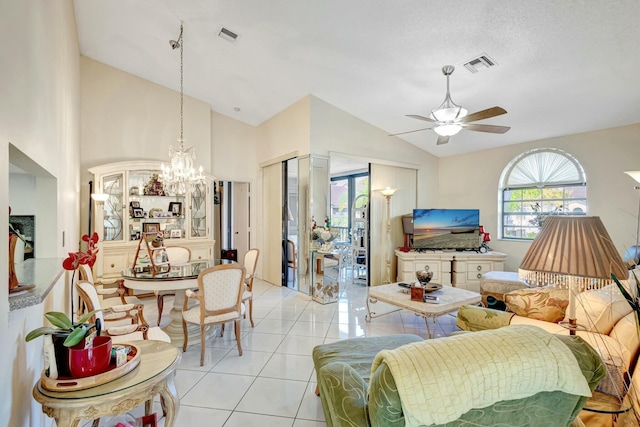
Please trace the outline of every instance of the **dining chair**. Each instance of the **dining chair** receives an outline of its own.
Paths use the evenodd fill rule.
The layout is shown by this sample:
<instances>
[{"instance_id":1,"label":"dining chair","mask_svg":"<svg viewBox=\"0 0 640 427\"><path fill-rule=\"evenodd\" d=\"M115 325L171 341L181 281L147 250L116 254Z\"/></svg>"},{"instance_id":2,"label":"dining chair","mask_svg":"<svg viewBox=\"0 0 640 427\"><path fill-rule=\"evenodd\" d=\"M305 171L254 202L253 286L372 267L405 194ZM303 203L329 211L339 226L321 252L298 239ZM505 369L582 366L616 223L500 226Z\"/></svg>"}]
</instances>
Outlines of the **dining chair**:
<instances>
[{"instance_id":1,"label":"dining chair","mask_svg":"<svg viewBox=\"0 0 640 427\"><path fill-rule=\"evenodd\" d=\"M90 282L95 287L101 307L106 308L116 305L133 304L144 304L138 298L132 295L128 295L128 291L124 286L124 279L119 279L109 282L95 281L91 267L85 264L79 264L79 280Z\"/></svg>"},{"instance_id":2,"label":"dining chair","mask_svg":"<svg viewBox=\"0 0 640 427\"><path fill-rule=\"evenodd\" d=\"M207 326L218 325L233 321L235 325L235 333L239 356L242 356L241 340L241 321L244 315L245 308L241 298L246 285L244 284L245 268L237 264L226 264L208 268L201 272L198 278L198 291L186 290L182 316L182 321L184 336L183 352L187 351L188 339L187 323L196 324L200 326L201 346L200 366L204 365L205 343L205 333ZM190 308L188 303L191 298L199 302Z\"/></svg>"},{"instance_id":3,"label":"dining chair","mask_svg":"<svg viewBox=\"0 0 640 427\"><path fill-rule=\"evenodd\" d=\"M287 271L287 283L288 281L288 269L293 269L293 282L295 285L297 273L297 265L295 245L292 240L286 240L286 247Z\"/></svg>"},{"instance_id":4,"label":"dining chair","mask_svg":"<svg viewBox=\"0 0 640 427\"><path fill-rule=\"evenodd\" d=\"M167 257L171 266L188 263L191 259L191 252L188 248L176 246L166 248ZM157 300L158 316L157 325L160 326L163 309L164 301L164 297L167 296L175 295L175 290L167 290L165 291L154 291Z\"/></svg>"},{"instance_id":5,"label":"dining chair","mask_svg":"<svg viewBox=\"0 0 640 427\"><path fill-rule=\"evenodd\" d=\"M245 284L245 288L242 297L242 302L246 304L247 300L249 304L249 315L251 327L254 328L254 323L252 315L253 303L253 284L255 276L255 272L259 255L259 249L255 248L252 248L245 253L243 264L246 273L244 282Z\"/></svg>"},{"instance_id":6,"label":"dining chair","mask_svg":"<svg viewBox=\"0 0 640 427\"><path fill-rule=\"evenodd\" d=\"M87 312L97 311L89 321L95 323L99 320L102 325L101 335L110 336L113 344L144 340L156 340L171 343L170 337L158 327L149 327L143 315L144 304L131 304L115 305L103 309L100 304L101 299L94 284L85 280L79 280L75 285ZM152 400L145 401L145 414L150 415L152 407ZM167 414L164 399L160 399L163 414ZM98 427L100 422L99 418L93 422L92 427ZM116 325L108 327L108 322Z\"/></svg>"},{"instance_id":7,"label":"dining chair","mask_svg":"<svg viewBox=\"0 0 640 427\"><path fill-rule=\"evenodd\" d=\"M144 340L148 339L171 342L170 337L158 327L150 327L146 321L143 314L144 305L130 303L105 307L101 307L101 301L96 288L91 282L81 280L76 283L76 288L86 308L87 312L98 310L91 320L94 323L98 318L102 325L102 331L101 335L111 336L112 342L117 343L139 340Z\"/></svg>"}]
</instances>

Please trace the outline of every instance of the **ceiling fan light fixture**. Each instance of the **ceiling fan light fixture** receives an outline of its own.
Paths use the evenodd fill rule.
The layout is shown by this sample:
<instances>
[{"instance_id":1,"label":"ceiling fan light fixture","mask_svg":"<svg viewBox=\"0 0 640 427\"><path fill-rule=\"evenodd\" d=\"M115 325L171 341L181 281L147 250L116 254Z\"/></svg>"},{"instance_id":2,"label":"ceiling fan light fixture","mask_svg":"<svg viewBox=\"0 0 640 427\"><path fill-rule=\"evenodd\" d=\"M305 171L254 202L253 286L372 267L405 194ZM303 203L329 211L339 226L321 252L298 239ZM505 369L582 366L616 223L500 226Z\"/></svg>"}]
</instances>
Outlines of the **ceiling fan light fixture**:
<instances>
[{"instance_id":1,"label":"ceiling fan light fixture","mask_svg":"<svg viewBox=\"0 0 640 427\"><path fill-rule=\"evenodd\" d=\"M443 136L451 136L455 135L461 131L462 127L458 124L444 124L438 126L434 128L434 130L438 135Z\"/></svg>"},{"instance_id":2,"label":"ceiling fan light fixture","mask_svg":"<svg viewBox=\"0 0 640 427\"><path fill-rule=\"evenodd\" d=\"M462 119L463 117L467 116L468 112L465 108L458 106L448 106L443 108L441 107L431 112L430 118L439 122L450 122L458 119Z\"/></svg>"}]
</instances>

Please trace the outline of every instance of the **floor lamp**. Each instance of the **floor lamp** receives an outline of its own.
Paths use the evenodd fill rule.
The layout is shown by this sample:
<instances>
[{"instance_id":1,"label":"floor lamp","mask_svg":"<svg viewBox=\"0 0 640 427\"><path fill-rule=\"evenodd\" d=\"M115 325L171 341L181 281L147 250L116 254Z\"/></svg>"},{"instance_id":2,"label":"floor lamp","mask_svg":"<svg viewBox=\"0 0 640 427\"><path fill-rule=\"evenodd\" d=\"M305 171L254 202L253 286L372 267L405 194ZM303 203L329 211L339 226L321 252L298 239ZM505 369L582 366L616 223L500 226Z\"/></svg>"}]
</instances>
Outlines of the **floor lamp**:
<instances>
[{"instance_id":1,"label":"floor lamp","mask_svg":"<svg viewBox=\"0 0 640 427\"><path fill-rule=\"evenodd\" d=\"M639 261L639 256L640 248L639 244L640 230L640 196L639 194L638 210L637 217L636 240L634 251L634 261L637 265ZM636 182L640 184L640 171L625 171L624 173L628 175L633 178ZM634 189L636 190L640 190L640 186L635 186Z\"/></svg>"},{"instance_id":2,"label":"floor lamp","mask_svg":"<svg viewBox=\"0 0 640 427\"><path fill-rule=\"evenodd\" d=\"M519 277L531 286L554 286L569 289L569 304L567 310L567 324L562 324L574 335L576 329L581 329L576 323L576 294L588 290L601 288L613 282L611 278L612 273L619 277L627 278L628 273L625 265L600 218L593 216L577 216L551 215L546 218L539 233L533 241L519 266Z\"/></svg>"},{"instance_id":3,"label":"floor lamp","mask_svg":"<svg viewBox=\"0 0 640 427\"><path fill-rule=\"evenodd\" d=\"M385 254L385 258L386 270L385 277L383 281L384 284L390 283L390 263L391 265L389 250L390 246L389 243L391 239L391 212L390 208L391 204L391 198L398 189L387 187L385 189L379 190L386 199L386 231Z\"/></svg>"}]
</instances>

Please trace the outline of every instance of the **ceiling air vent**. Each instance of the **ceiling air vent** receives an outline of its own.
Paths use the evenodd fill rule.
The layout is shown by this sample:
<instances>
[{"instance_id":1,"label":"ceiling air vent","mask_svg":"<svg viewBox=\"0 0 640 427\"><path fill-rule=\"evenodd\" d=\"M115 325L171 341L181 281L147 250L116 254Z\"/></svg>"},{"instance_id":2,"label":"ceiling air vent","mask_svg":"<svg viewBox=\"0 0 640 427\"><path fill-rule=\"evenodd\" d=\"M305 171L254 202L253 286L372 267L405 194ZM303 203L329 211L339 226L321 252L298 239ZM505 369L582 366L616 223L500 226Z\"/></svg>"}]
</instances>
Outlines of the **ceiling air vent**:
<instances>
[{"instance_id":1,"label":"ceiling air vent","mask_svg":"<svg viewBox=\"0 0 640 427\"><path fill-rule=\"evenodd\" d=\"M239 36L239 35L230 30L226 28L222 27L219 32L218 36L230 42L234 43Z\"/></svg>"},{"instance_id":2,"label":"ceiling air vent","mask_svg":"<svg viewBox=\"0 0 640 427\"><path fill-rule=\"evenodd\" d=\"M470 72L475 73L482 70L490 68L498 64L486 54L483 54L463 64L467 68Z\"/></svg>"}]
</instances>

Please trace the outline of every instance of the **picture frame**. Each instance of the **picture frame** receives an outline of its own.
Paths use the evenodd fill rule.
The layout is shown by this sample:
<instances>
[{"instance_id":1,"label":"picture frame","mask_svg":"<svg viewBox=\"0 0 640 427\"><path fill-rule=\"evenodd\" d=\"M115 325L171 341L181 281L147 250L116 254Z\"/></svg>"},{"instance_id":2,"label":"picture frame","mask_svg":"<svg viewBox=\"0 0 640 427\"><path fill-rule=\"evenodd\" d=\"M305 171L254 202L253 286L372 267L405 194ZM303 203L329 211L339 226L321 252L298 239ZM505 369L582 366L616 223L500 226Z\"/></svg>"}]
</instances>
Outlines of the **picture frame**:
<instances>
[{"instance_id":1,"label":"picture frame","mask_svg":"<svg viewBox=\"0 0 640 427\"><path fill-rule=\"evenodd\" d=\"M140 208L140 202L138 201L131 201L130 204L131 207L134 208Z\"/></svg>"},{"instance_id":2,"label":"picture frame","mask_svg":"<svg viewBox=\"0 0 640 427\"><path fill-rule=\"evenodd\" d=\"M160 224L159 222L145 222L143 225L143 233L158 233L161 231Z\"/></svg>"},{"instance_id":3,"label":"picture frame","mask_svg":"<svg viewBox=\"0 0 640 427\"><path fill-rule=\"evenodd\" d=\"M170 238L172 239L177 238L181 238L182 236L182 230L178 229L173 229L171 230L170 231Z\"/></svg>"},{"instance_id":4,"label":"picture frame","mask_svg":"<svg viewBox=\"0 0 640 427\"><path fill-rule=\"evenodd\" d=\"M132 217L135 218L144 218L144 212L142 208L132 208Z\"/></svg>"},{"instance_id":5,"label":"picture frame","mask_svg":"<svg viewBox=\"0 0 640 427\"><path fill-rule=\"evenodd\" d=\"M175 216L181 216L182 212L182 202L170 202L169 205L168 211L172 213L174 217Z\"/></svg>"}]
</instances>

